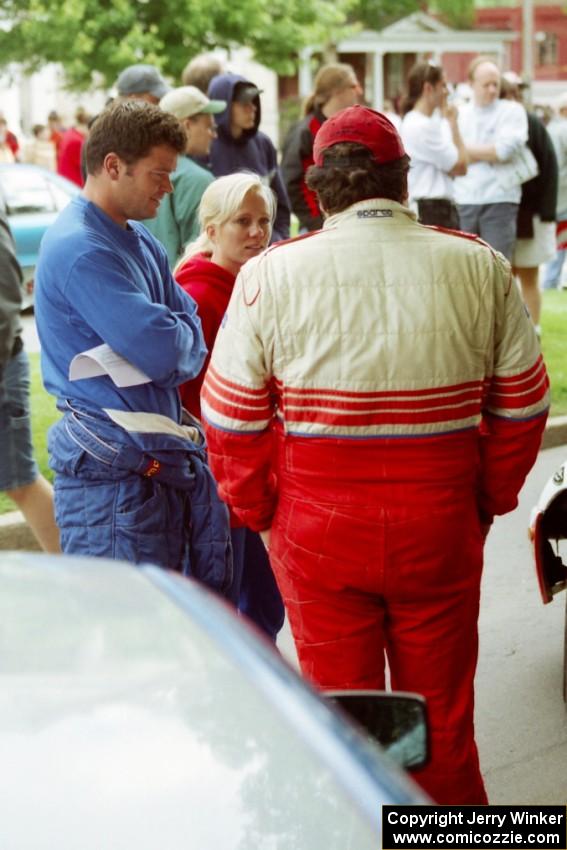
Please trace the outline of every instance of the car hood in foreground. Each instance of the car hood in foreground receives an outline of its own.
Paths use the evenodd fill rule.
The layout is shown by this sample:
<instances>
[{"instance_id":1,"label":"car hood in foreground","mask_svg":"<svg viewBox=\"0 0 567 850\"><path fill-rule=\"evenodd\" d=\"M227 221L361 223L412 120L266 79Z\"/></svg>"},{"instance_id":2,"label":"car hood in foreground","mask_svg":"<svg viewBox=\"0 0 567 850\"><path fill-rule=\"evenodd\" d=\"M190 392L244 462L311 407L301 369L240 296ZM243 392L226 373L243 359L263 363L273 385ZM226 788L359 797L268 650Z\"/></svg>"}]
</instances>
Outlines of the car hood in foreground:
<instances>
[{"instance_id":1,"label":"car hood in foreground","mask_svg":"<svg viewBox=\"0 0 567 850\"><path fill-rule=\"evenodd\" d=\"M249 850L256 847L268 850L374 850L380 843L380 803L419 801L411 786L308 690L265 644L201 587L155 568L137 568L114 562L21 555L4 557L0 567L0 827L3 848L98 850L103 847L180 850Z\"/></svg>"}]
</instances>

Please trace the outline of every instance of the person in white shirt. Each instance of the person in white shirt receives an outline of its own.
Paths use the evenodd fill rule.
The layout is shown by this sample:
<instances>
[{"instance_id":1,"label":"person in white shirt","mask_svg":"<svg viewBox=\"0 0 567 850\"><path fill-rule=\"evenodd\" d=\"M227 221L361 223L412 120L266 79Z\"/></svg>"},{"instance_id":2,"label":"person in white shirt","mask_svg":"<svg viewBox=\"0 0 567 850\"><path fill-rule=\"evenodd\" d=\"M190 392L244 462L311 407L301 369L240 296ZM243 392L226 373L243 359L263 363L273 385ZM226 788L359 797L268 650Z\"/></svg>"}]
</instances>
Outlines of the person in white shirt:
<instances>
[{"instance_id":1,"label":"person in white shirt","mask_svg":"<svg viewBox=\"0 0 567 850\"><path fill-rule=\"evenodd\" d=\"M526 110L518 103L499 99L501 76L500 70L489 58L481 56L473 60L469 69L469 80L473 93L472 101L464 105L459 111L459 126L469 159L467 174L455 179L455 196L459 211L461 229L479 235L494 248L511 260L516 238L516 222L521 193L521 183L511 186L501 185L499 165L510 161L516 152L526 145L528 133Z\"/></svg>"},{"instance_id":2,"label":"person in white shirt","mask_svg":"<svg viewBox=\"0 0 567 850\"><path fill-rule=\"evenodd\" d=\"M421 223L459 229L458 211L454 201L453 176L465 174L467 169L467 156L458 125L456 107L447 104L448 90L443 68L430 62L417 62L410 71L408 78L408 94L404 102L401 133L405 148L411 159L408 188L410 204L417 207L418 217Z\"/></svg>"}]
</instances>

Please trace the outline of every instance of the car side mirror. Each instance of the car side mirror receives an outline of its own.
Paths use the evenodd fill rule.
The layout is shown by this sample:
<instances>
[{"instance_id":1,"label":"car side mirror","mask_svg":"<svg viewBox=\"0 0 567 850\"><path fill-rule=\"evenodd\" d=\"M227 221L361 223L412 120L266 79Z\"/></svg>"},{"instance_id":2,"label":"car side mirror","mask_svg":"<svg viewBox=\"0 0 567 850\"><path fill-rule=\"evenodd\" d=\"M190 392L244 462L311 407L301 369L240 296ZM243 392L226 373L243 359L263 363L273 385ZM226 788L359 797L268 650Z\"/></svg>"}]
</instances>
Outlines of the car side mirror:
<instances>
[{"instance_id":1,"label":"car side mirror","mask_svg":"<svg viewBox=\"0 0 567 850\"><path fill-rule=\"evenodd\" d=\"M404 769L422 767L429 759L429 740L426 704L424 698L416 694L388 693L375 690L338 690L324 692L324 696L332 701L371 737L377 741L390 758Z\"/></svg>"}]
</instances>

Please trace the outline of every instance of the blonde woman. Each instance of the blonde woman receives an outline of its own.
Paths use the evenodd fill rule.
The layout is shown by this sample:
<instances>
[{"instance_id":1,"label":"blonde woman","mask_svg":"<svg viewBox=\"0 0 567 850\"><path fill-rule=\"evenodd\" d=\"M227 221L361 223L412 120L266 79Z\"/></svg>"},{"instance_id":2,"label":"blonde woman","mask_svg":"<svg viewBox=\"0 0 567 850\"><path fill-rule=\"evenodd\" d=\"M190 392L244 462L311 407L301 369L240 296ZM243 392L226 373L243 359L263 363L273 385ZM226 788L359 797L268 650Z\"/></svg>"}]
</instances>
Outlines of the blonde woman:
<instances>
[{"instance_id":1,"label":"blonde woman","mask_svg":"<svg viewBox=\"0 0 567 850\"><path fill-rule=\"evenodd\" d=\"M313 163L313 146L315 135L325 120L341 110L357 104L362 94L362 90L352 66L345 63L331 63L320 68L314 80L314 91L303 104L303 118L291 128L284 143L282 161L282 172L293 212L299 220L301 232L317 230L322 226L323 218L316 196L306 185L305 180L306 171Z\"/></svg>"},{"instance_id":2,"label":"blonde woman","mask_svg":"<svg viewBox=\"0 0 567 850\"><path fill-rule=\"evenodd\" d=\"M276 211L275 195L256 174L236 173L221 177L208 186L202 197L199 212L201 233L197 240L189 245L174 272L177 281L197 303L206 345L210 352L229 301L237 274L244 263L264 250L269 244ZM274 641L284 619L283 603L269 564L264 546L257 533L243 528L233 528L232 533L234 556L234 601L240 611L247 616ZM209 355L198 377L180 387L183 406L201 419L199 394L209 360Z\"/></svg>"}]
</instances>

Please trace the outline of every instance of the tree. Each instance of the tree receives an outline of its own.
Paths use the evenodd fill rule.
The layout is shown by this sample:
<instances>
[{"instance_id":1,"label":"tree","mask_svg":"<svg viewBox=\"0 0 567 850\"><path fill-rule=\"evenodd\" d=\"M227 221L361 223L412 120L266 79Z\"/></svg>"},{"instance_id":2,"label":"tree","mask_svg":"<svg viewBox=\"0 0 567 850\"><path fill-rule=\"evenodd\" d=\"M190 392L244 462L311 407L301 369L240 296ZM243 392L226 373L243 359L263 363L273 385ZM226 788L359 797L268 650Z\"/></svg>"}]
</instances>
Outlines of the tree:
<instances>
[{"instance_id":1,"label":"tree","mask_svg":"<svg viewBox=\"0 0 567 850\"><path fill-rule=\"evenodd\" d=\"M474 0L435 0L434 6L435 10L446 23L451 26L458 29L463 29L471 27L474 23L475 9L475 4Z\"/></svg>"},{"instance_id":2,"label":"tree","mask_svg":"<svg viewBox=\"0 0 567 850\"><path fill-rule=\"evenodd\" d=\"M334 40L346 18L346 11L354 0L237 0L103 0L0 0L0 68L17 61L28 71L35 71L48 62L58 62L64 66L70 88L83 91L92 85L95 71L100 85L110 87L120 71L129 64L144 62L154 64L167 74L178 79L187 61L195 54L217 47L249 46L257 59L280 73L289 73L294 70L297 54L302 47Z\"/></svg>"},{"instance_id":3,"label":"tree","mask_svg":"<svg viewBox=\"0 0 567 850\"><path fill-rule=\"evenodd\" d=\"M359 22L367 29L380 30L400 19L422 9L424 4L418 0L356 0L349 10L349 20Z\"/></svg>"},{"instance_id":4,"label":"tree","mask_svg":"<svg viewBox=\"0 0 567 850\"><path fill-rule=\"evenodd\" d=\"M370 29L379 30L400 19L417 11L427 11L432 14L437 14L449 25L458 28L467 28L471 26L474 20L475 0L433 0L429 3L419 0L355 0L349 11L349 20L362 22L363 26Z\"/></svg>"}]
</instances>

